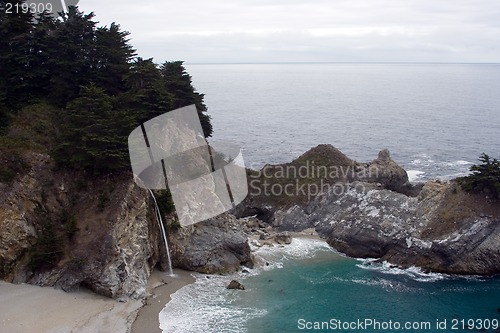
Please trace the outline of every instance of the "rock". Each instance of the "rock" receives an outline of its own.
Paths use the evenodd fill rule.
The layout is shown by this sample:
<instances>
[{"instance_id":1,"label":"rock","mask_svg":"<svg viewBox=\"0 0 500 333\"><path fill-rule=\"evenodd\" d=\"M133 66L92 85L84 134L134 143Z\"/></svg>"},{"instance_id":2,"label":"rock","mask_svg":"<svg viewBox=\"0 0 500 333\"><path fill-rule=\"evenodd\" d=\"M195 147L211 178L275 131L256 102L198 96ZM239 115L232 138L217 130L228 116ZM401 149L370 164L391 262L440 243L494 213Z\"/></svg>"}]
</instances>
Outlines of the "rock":
<instances>
[{"instance_id":1,"label":"rock","mask_svg":"<svg viewBox=\"0 0 500 333\"><path fill-rule=\"evenodd\" d=\"M291 244L292 240L292 238L288 232L284 232L282 233L277 234L274 236L274 240L279 244Z\"/></svg>"},{"instance_id":2,"label":"rock","mask_svg":"<svg viewBox=\"0 0 500 333\"><path fill-rule=\"evenodd\" d=\"M380 184L383 188L406 194L413 193L412 186L409 182L408 176L405 170L393 161L388 150L384 149L378 153L378 158L362 167L363 171L358 171L357 176L355 180L363 182L370 182Z\"/></svg>"},{"instance_id":3,"label":"rock","mask_svg":"<svg viewBox=\"0 0 500 333\"><path fill-rule=\"evenodd\" d=\"M257 240L255 239L251 241L251 244L257 247L262 247L262 244Z\"/></svg>"},{"instance_id":4,"label":"rock","mask_svg":"<svg viewBox=\"0 0 500 333\"><path fill-rule=\"evenodd\" d=\"M245 290L245 289L244 285L239 282L235 280L232 280L227 287L227 289L234 289Z\"/></svg>"},{"instance_id":5,"label":"rock","mask_svg":"<svg viewBox=\"0 0 500 333\"><path fill-rule=\"evenodd\" d=\"M188 270L204 273L228 273L238 271L241 265L252 265L250 249L247 236L242 230L240 222L232 215L227 212L211 219L196 224L181 228L170 236L170 241L171 256L174 266Z\"/></svg>"},{"instance_id":6,"label":"rock","mask_svg":"<svg viewBox=\"0 0 500 333\"><path fill-rule=\"evenodd\" d=\"M453 183L428 182L418 197L410 197L391 191L378 189L369 184L357 183L347 186L344 194L327 194L318 198L310 205L311 212L308 218L311 224L317 224L316 230L332 247L353 257L367 257L378 258L403 267L417 266L429 271L456 274L468 274L487 275L500 273L500 216L496 207L473 195L463 192ZM481 217L481 212L491 218Z\"/></svg>"},{"instance_id":7,"label":"rock","mask_svg":"<svg viewBox=\"0 0 500 333\"><path fill-rule=\"evenodd\" d=\"M83 285L99 294L121 300L132 298L142 298L145 294L146 283L152 269L160 259L158 227L152 218L153 214L147 192L135 185L129 173L112 176L107 179L87 179L87 175L68 171L54 171L54 164L48 155L29 153L26 159L31 167L27 173L14 179L6 191L0 191L0 278L17 283L27 283L45 286L53 286L65 290L71 290ZM36 243L51 222L52 233L44 236L54 240L53 246L58 246L60 253L51 263L35 258L32 253L41 252ZM100 208L99 199L104 192L108 200L104 207Z\"/></svg>"}]
</instances>

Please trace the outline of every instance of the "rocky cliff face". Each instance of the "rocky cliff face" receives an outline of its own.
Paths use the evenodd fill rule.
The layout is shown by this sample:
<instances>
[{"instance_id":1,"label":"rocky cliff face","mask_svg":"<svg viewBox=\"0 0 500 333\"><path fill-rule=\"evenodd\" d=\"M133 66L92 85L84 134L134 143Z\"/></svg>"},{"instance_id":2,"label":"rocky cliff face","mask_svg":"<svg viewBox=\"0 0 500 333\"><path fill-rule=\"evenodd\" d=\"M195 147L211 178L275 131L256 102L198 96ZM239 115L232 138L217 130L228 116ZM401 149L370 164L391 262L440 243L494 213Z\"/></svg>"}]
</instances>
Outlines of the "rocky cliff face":
<instances>
[{"instance_id":1,"label":"rocky cliff face","mask_svg":"<svg viewBox=\"0 0 500 333\"><path fill-rule=\"evenodd\" d=\"M41 285L51 285L67 290L83 285L100 294L119 299L138 298L144 295L146 282L151 270L159 260L159 236L158 229L152 218L151 206L146 192L135 185L127 174L100 180L87 180L83 175L56 172L49 157L39 154L34 154L28 157L32 164L30 172L8 185L2 184L4 188L0 202L0 259L2 267L2 278L15 282L25 282Z\"/></svg>"},{"instance_id":2,"label":"rocky cliff face","mask_svg":"<svg viewBox=\"0 0 500 333\"><path fill-rule=\"evenodd\" d=\"M174 266L193 271L204 273L227 273L239 270L241 265L253 266L248 242L248 238L243 228L244 224L236 219L232 214L225 213L218 216L200 223L188 226L178 230L172 234L170 247Z\"/></svg>"},{"instance_id":3,"label":"rocky cliff face","mask_svg":"<svg viewBox=\"0 0 500 333\"><path fill-rule=\"evenodd\" d=\"M285 221L301 218L301 227L315 227L318 232L334 248L353 257L378 258L403 267L417 266L429 271L457 274L470 274L487 275L500 273L500 208L495 202L487 202L482 198L463 192L456 183L428 182L423 188L418 197L410 197L400 193L378 188L372 184L357 182L350 184L346 184L342 193L326 193L316 199L304 210L295 207L284 217Z\"/></svg>"},{"instance_id":4,"label":"rocky cliff face","mask_svg":"<svg viewBox=\"0 0 500 333\"><path fill-rule=\"evenodd\" d=\"M147 191L136 186L130 174L111 176L106 179L89 179L83 174L55 171L53 163L48 156L41 154L29 154L25 159L30 161L29 173L17 176L11 184L0 184L0 278L17 283L25 282L45 286L53 286L67 290L83 286L103 295L121 300L144 297L147 280L153 268L158 265L162 268L167 268L165 249L155 218L152 202ZM239 269L240 263L250 262L249 249L246 236L238 230L234 217L224 215L197 225L188 227L170 235L175 266L207 273L228 272Z\"/></svg>"},{"instance_id":5,"label":"rocky cliff face","mask_svg":"<svg viewBox=\"0 0 500 333\"><path fill-rule=\"evenodd\" d=\"M323 145L312 149L292 163L281 166L273 166L274 170L290 166L299 167L309 161L317 165L325 165L331 170L355 170L344 173L344 177L333 178L331 183L310 200L298 200L292 197L277 205L261 196L248 197L246 205L235 210L237 216L255 215L269 225L281 231L299 231L309 228L315 228L321 236L325 238L332 247L350 256L378 258L403 267L418 266L430 271L458 274L500 274L500 204L496 201L489 201L483 197L464 192L455 182L430 182L426 184L414 185L409 184L406 172L391 159L388 150L382 150L374 161L367 163L359 163L351 160L331 146ZM308 182L320 183L322 179L307 178ZM276 184L285 185L280 179L274 180Z\"/></svg>"}]
</instances>

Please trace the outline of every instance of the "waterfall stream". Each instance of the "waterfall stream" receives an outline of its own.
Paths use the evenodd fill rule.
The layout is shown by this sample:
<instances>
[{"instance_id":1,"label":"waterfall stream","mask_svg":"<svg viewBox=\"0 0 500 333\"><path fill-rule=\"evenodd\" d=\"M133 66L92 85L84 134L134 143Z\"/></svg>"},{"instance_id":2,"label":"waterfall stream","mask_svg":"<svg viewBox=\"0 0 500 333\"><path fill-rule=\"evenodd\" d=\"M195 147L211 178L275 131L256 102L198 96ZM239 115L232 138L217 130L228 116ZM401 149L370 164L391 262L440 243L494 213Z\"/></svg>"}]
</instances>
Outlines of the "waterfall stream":
<instances>
[{"instance_id":1,"label":"waterfall stream","mask_svg":"<svg viewBox=\"0 0 500 333\"><path fill-rule=\"evenodd\" d=\"M160 210L155 197L151 189L148 189L154 202L155 207L156 219L157 221L164 240L166 251L168 262L168 273L170 276L174 276L174 273L173 273L171 260L169 248L167 239L164 225L162 219Z\"/></svg>"}]
</instances>

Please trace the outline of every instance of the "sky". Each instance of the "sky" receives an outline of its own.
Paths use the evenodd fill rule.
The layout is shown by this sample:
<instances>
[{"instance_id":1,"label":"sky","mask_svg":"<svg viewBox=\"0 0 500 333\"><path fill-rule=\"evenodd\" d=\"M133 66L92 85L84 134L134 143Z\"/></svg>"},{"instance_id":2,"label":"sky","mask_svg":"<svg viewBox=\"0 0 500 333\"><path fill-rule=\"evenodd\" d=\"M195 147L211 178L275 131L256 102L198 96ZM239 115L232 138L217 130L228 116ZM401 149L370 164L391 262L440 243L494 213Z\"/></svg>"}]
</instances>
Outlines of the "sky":
<instances>
[{"instance_id":1,"label":"sky","mask_svg":"<svg viewBox=\"0 0 500 333\"><path fill-rule=\"evenodd\" d=\"M180 1L162 0L139 1L125 0L80 0L79 9L87 13L94 12L101 25L108 25L113 22L120 24L122 29L130 32L131 43L137 50L138 55L144 58L154 58L155 62L182 60L188 63L259 63L292 62L452 62L464 63L500 62L500 0L283 0L184 0Z\"/></svg>"}]
</instances>

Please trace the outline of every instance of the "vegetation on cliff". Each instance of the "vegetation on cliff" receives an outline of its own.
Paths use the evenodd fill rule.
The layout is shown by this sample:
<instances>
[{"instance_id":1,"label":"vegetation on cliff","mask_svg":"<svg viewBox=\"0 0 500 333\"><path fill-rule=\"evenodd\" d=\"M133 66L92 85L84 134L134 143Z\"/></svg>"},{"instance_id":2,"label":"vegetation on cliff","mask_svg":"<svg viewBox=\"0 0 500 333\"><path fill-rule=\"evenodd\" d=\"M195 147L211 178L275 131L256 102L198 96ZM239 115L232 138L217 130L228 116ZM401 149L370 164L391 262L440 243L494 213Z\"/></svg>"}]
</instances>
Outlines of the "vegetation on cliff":
<instances>
[{"instance_id":1,"label":"vegetation on cliff","mask_svg":"<svg viewBox=\"0 0 500 333\"><path fill-rule=\"evenodd\" d=\"M212 135L212 128L203 95L196 91L182 61L165 62L159 65L152 60L138 57L128 38L129 33L113 22L110 26L98 26L93 13L86 14L73 7L59 19L44 14L35 18L32 13L14 12L7 14L4 9L7 3L23 3L19 0L0 1L0 188L3 195L0 205L0 223L4 229L13 226L24 230L13 230L12 237L19 246L9 246L6 250L16 254L0 256L0 278L17 276L27 266L31 274L54 269L66 269L74 263L76 275L96 275L84 253L88 242L95 242L91 247L97 249L113 227L108 220L126 220L116 212L123 208L122 216L135 209L133 205L124 207L118 197L132 181L127 143L128 134L143 122L169 111L192 104L196 105L205 137ZM154 192L160 200L162 213L166 216L174 210L169 190ZM148 213L140 203L146 199L134 192L133 201L137 203L142 218ZM0 242L10 243L7 236L0 234ZM135 222L139 217L135 216L126 223ZM20 232L25 232L25 239L19 239ZM145 252L149 251L150 244L144 244ZM102 252L111 253L108 245ZM39 285L55 281L38 281ZM168 227L174 229L179 226L174 223ZM142 226L149 222L144 220Z\"/></svg>"},{"instance_id":2,"label":"vegetation on cliff","mask_svg":"<svg viewBox=\"0 0 500 333\"><path fill-rule=\"evenodd\" d=\"M0 172L0 181L10 181L14 175L24 170L22 158L22 151L37 148L50 153L60 168L90 171L95 177L129 169L127 137L131 130L143 122L163 113L187 105L196 104L206 138L212 134L212 128L202 94L196 92L181 61L167 62L157 66L152 60L138 57L129 42L128 33L114 23L109 26L98 27L93 13L87 14L80 12L77 7L70 7L69 12L59 19L43 14L35 19L32 13L15 12L7 14L0 9L0 125L1 143L0 154L5 160ZM23 130L19 125L25 123L28 116L35 122ZM10 3L19 4L21 0L8 0L0 6ZM36 137L30 136L35 131Z\"/></svg>"},{"instance_id":3,"label":"vegetation on cliff","mask_svg":"<svg viewBox=\"0 0 500 333\"><path fill-rule=\"evenodd\" d=\"M492 198L496 199L500 198L500 162L496 158L492 158L483 152L479 159L482 163L470 167L471 175L465 177L459 178L459 180L464 190L471 192L484 194Z\"/></svg>"}]
</instances>

